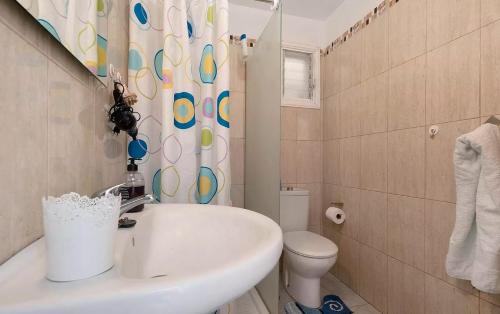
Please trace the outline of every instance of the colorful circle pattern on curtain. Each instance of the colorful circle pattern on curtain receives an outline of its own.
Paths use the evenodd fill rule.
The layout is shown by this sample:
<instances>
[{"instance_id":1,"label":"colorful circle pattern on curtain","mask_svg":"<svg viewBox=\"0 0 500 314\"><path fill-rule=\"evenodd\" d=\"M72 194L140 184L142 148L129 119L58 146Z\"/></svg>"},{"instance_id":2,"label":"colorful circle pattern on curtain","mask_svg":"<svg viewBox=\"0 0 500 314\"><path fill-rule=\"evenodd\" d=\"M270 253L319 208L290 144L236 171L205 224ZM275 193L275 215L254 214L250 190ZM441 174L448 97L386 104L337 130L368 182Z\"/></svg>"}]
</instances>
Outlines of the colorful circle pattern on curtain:
<instances>
[{"instance_id":1,"label":"colorful circle pattern on curtain","mask_svg":"<svg viewBox=\"0 0 500 314\"><path fill-rule=\"evenodd\" d=\"M193 28L192 19L191 21L190 16L188 16L187 25L188 36L190 41L194 40L193 39L193 30L194 32Z\"/></svg>"},{"instance_id":2,"label":"colorful circle pattern on curtain","mask_svg":"<svg viewBox=\"0 0 500 314\"><path fill-rule=\"evenodd\" d=\"M230 106L230 92L228 91L222 91L218 97L217 102L217 120L219 124L227 128L229 128L229 124L230 118L229 120Z\"/></svg>"},{"instance_id":3,"label":"colorful circle pattern on curtain","mask_svg":"<svg viewBox=\"0 0 500 314\"><path fill-rule=\"evenodd\" d=\"M162 68L163 62L163 49L161 49L155 54L154 61L154 65L156 74L161 81L163 78Z\"/></svg>"},{"instance_id":4,"label":"colorful circle pattern on curtain","mask_svg":"<svg viewBox=\"0 0 500 314\"><path fill-rule=\"evenodd\" d=\"M128 68L131 70L137 71L141 69L142 68L144 64L143 62L143 58L142 54L139 49L131 48L130 47L129 51Z\"/></svg>"},{"instance_id":5,"label":"colorful circle pattern on curtain","mask_svg":"<svg viewBox=\"0 0 500 314\"><path fill-rule=\"evenodd\" d=\"M173 87L174 82L173 77L173 71L169 69L165 68L163 68L163 89L172 89Z\"/></svg>"},{"instance_id":6,"label":"colorful circle pattern on curtain","mask_svg":"<svg viewBox=\"0 0 500 314\"><path fill-rule=\"evenodd\" d=\"M209 25L213 25L214 24L215 16L215 5L212 3L210 3L207 9L207 22Z\"/></svg>"},{"instance_id":7,"label":"colorful circle pattern on curtain","mask_svg":"<svg viewBox=\"0 0 500 314\"><path fill-rule=\"evenodd\" d=\"M213 45L207 44L204 48L202 54L200 62L199 70L200 74L200 78L203 83L209 84L213 84L214 81L217 75L217 66L214 59L214 50Z\"/></svg>"},{"instance_id":8,"label":"colorful circle pattern on curtain","mask_svg":"<svg viewBox=\"0 0 500 314\"><path fill-rule=\"evenodd\" d=\"M194 99L193 95L187 92L182 92L174 94L174 102L173 106L174 112L174 124L176 128L183 129L187 129L191 127L196 124L195 117L195 112Z\"/></svg>"},{"instance_id":9,"label":"colorful circle pattern on curtain","mask_svg":"<svg viewBox=\"0 0 500 314\"><path fill-rule=\"evenodd\" d=\"M138 139L129 142L128 148L128 152L129 156L135 159L140 159L144 157L148 151L147 144L144 140Z\"/></svg>"},{"instance_id":10,"label":"colorful circle pattern on curtain","mask_svg":"<svg viewBox=\"0 0 500 314\"><path fill-rule=\"evenodd\" d=\"M43 19L38 19L38 22L54 37L59 41L61 42L61 40L57 31L54 27L54 26L47 21Z\"/></svg>"},{"instance_id":11,"label":"colorful circle pattern on curtain","mask_svg":"<svg viewBox=\"0 0 500 314\"><path fill-rule=\"evenodd\" d=\"M198 200L200 204L209 204L217 192L218 185L216 176L210 168L206 167L201 167L200 170L198 179L197 184L197 189L199 200Z\"/></svg>"},{"instance_id":12,"label":"colorful circle pattern on curtain","mask_svg":"<svg viewBox=\"0 0 500 314\"><path fill-rule=\"evenodd\" d=\"M161 169L158 169L155 173L153 177L152 187L153 195L155 199L157 202L161 202Z\"/></svg>"},{"instance_id":13,"label":"colorful circle pattern on curtain","mask_svg":"<svg viewBox=\"0 0 500 314\"><path fill-rule=\"evenodd\" d=\"M209 149L212 147L213 141L213 134L212 130L208 127L203 127L201 133L201 145L202 149Z\"/></svg>"},{"instance_id":14,"label":"colorful circle pattern on curtain","mask_svg":"<svg viewBox=\"0 0 500 314\"><path fill-rule=\"evenodd\" d=\"M148 15L147 11L142 3L138 2L140 3L136 3L133 8L135 16L139 22L143 25L145 25L148 21Z\"/></svg>"},{"instance_id":15,"label":"colorful circle pattern on curtain","mask_svg":"<svg viewBox=\"0 0 500 314\"><path fill-rule=\"evenodd\" d=\"M107 75L107 39L102 36L98 34L97 37L97 48L98 56L97 71L97 75L101 77L106 77Z\"/></svg>"},{"instance_id":16,"label":"colorful circle pattern on curtain","mask_svg":"<svg viewBox=\"0 0 500 314\"><path fill-rule=\"evenodd\" d=\"M213 118L214 116L214 102L212 98L210 97L206 97L203 102L203 115L208 118Z\"/></svg>"}]
</instances>

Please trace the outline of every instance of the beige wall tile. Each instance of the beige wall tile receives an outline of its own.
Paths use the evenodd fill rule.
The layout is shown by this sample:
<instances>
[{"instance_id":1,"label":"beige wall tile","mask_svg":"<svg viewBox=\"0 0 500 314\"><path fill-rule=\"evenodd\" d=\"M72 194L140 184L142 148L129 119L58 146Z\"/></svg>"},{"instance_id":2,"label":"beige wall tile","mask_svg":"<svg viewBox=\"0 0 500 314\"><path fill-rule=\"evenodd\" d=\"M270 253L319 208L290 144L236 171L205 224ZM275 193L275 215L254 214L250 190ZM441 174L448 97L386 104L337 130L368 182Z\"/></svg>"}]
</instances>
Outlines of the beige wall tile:
<instances>
[{"instance_id":1,"label":"beige wall tile","mask_svg":"<svg viewBox=\"0 0 500 314\"><path fill-rule=\"evenodd\" d=\"M241 92L245 92L246 67L246 66L242 58L240 45L232 44L230 46L230 69L231 67L230 76L230 88L232 92L238 91Z\"/></svg>"},{"instance_id":2,"label":"beige wall tile","mask_svg":"<svg viewBox=\"0 0 500 314\"><path fill-rule=\"evenodd\" d=\"M323 201L323 211L325 212L328 207L332 206L332 203L342 202L342 187L337 185L329 184L323 184L323 191L322 195ZM331 228L333 228L333 224L334 223L329 220L327 220L325 215L323 213L322 216L322 221L326 219L328 222L332 224Z\"/></svg>"},{"instance_id":3,"label":"beige wall tile","mask_svg":"<svg viewBox=\"0 0 500 314\"><path fill-rule=\"evenodd\" d=\"M426 56L424 55L394 68L390 70L389 87L388 116L388 129L391 130L415 127L425 125L426 69ZM414 3L411 1L405 1L400 4L409 3Z\"/></svg>"},{"instance_id":4,"label":"beige wall tile","mask_svg":"<svg viewBox=\"0 0 500 314\"><path fill-rule=\"evenodd\" d=\"M232 184L231 187L231 193L230 191L231 196L232 206L242 208L244 208L244 185L240 185Z\"/></svg>"},{"instance_id":5,"label":"beige wall tile","mask_svg":"<svg viewBox=\"0 0 500 314\"><path fill-rule=\"evenodd\" d=\"M340 91L340 78L341 74L340 67L340 54L338 49L335 49L327 54L325 58L325 64L326 70L325 68L324 85L324 95L326 98L336 94Z\"/></svg>"},{"instance_id":6,"label":"beige wall tile","mask_svg":"<svg viewBox=\"0 0 500 314\"><path fill-rule=\"evenodd\" d=\"M425 281L425 313L434 314L454 314L458 313L469 314L479 314L479 298L459 289L456 288L450 285L445 282L426 274Z\"/></svg>"},{"instance_id":7,"label":"beige wall tile","mask_svg":"<svg viewBox=\"0 0 500 314\"><path fill-rule=\"evenodd\" d=\"M340 199L333 201L336 202L340 202L344 204L343 209L346 214L346 220L343 224L339 225L333 225L333 229L337 232L341 234L349 237L356 240L358 239L359 231L359 219L360 193L361 191L358 189L342 187L340 190Z\"/></svg>"},{"instance_id":8,"label":"beige wall tile","mask_svg":"<svg viewBox=\"0 0 500 314\"><path fill-rule=\"evenodd\" d=\"M282 140L281 143L281 182L284 184L292 184L297 182L297 141Z\"/></svg>"},{"instance_id":9,"label":"beige wall tile","mask_svg":"<svg viewBox=\"0 0 500 314\"><path fill-rule=\"evenodd\" d=\"M387 116L388 94L388 80L389 76L387 71L362 83L361 92L360 111L358 119L360 120L360 134L368 134L387 131Z\"/></svg>"},{"instance_id":10,"label":"beige wall tile","mask_svg":"<svg viewBox=\"0 0 500 314\"><path fill-rule=\"evenodd\" d=\"M98 82L94 81L93 87L95 121L94 144L95 167L94 182L93 186L96 191L101 189L121 183L124 180L123 175L126 168L127 160L127 136L122 132L117 136L113 134L108 124L108 118L107 113L112 97L108 88ZM149 147L150 151L156 151L160 149L160 143L149 142ZM152 119L147 122L145 118L142 123L149 123Z\"/></svg>"},{"instance_id":11,"label":"beige wall tile","mask_svg":"<svg viewBox=\"0 0 500 314\"><path fill-rule=\"evenodd\" d=\"M425 135L426 137L425 127L389 132L388 137L388 193L419 197L423 197L425 192Z\"/></svg>"},{"instance_id":12,"label":"beige wall tile","mask_svg":"<svg viewBox=\"0 0 500 314\"><path fill-rule=\"evenodd\" d=\"M293 107L281 106L281 139L292 140L297 140L297 109Z\"/></svg>"},{"instance_id":13,"label":"beige wall tile","mask_svg":"<svg viewBox=\"0 0 500 314\"><path fill-rule=\"evenodd\" d=\"M324 148L324 158L323 156L324 164L324 182L334 184L340 184L341 180L340 179L340 140L332 140L323 142Z\"/></svg>"},{"instance_id":14,"label":"beige wall tile","mask_svg":"<svg viewBox=\"0 0 500 314\"><path fill-rule=\"evenodd\" d=\"M427 47L428 51L479 28L480 22L480 0L441 0L439 1L427 1L427 24L428 40Z\"/></svg>"},{"instance_id":15,"label":"beige wall tile","mask_svg":"<svg viewBox=\"0 0 500 314\"><path fill-rule=\"evenodd\" d=\"M314 183L310 184L297 184L297 187L304 189L309 191L309 209L308 226L315 228L319 227L321 223L322 203L322 187L321 183Z\"/></svg>"},{"instance_id":16,"label":"beige wall tile","mask_svg":"<svg viewBox=\"0 0 500 314\"><path fill-rule=\"evenodd\" d=\"M389 194L388 197L388 221L387 234L388 242L387 253L391 256L421 270L424 270L424 245L425 241L424 230L424 225L425 203L423 199L414 198Z\"/></svg>"},{"instance_id":17,"label":"beige wall tile","mask_svg":"<svg viewBox=\"0 0 500 314\"><path fill-rule=\"evenodd\" d=\"M232 184L238 184L242 185L246 182L244 182L245 148L245 143L243 139L232 139L230 144L231 162L231 178Z\"/></svg>"},{"instance_id":18,"label":"beige wall tile","mask_svg":"<svg viewBox=\"0 0 500 314\"><path fill-rule=\"evenodd\" d=\"M10 33L12 31L16 32L18 36L22 37L24 40L29 42L34 45L37 50L44 54L47 54L49 42L52 40L51 36L36 19L33 18L30 13L25 10L17 1L0 1L0 20L6 25L10 26L11 30L7 31ZM9 34L5 39L13 35Z\"/></svg>"},{"instance_id":19,"label":"beige wall tile","mask_svg":"<svg viewBox=\"0 0 500 314\"><path fill-rule=\"evenodd\" d=\"M422 54L426 51L426 21L427 15L426 4L427 0L414 0L410 1L401 1L389 10L389 55L391 67L395 66Z\"/></svg>"},{"instance_id":20,"label":"beige wall tile","mask_svg":"<svg viewBox=\"0 0 500 314\"><path fill-rule=\"evenodd\" d=\"M231 118L230 125L231 129L230 134L231 138L245 138L245 94L241 92L231 92L231 105L230 120Z\"/></svg>"},{"instance_id":21,"label":"beige wall tile","mask_svg":"<svg viewBox=\"0 0 500 314\"><path fill-rule=\"evenodd\" d=\"M387 273L387 256L384 254L370 247L360 244L359 279L359 295L380 311L385 313L387 310L387 290L388 286Z\"/></svg>"},{"instance_id":22,"label":"beige wall tile","mask_svg":"<svg viewBox=\"0 0 500 314\"><path fill-rule=\"evenodd\" d=\"M297 183L322 183L322 159L321 141L297 141Z\"/></svg>"},{"instance_id":23,"label":"beige wall tile","mask_svg":"<svg viewBox=\"0 0 500 314\"><path fill-rule=\"evenodd\" d=\"M333 241L338 245L339 251L344 253L338 255L338 258L333 268L333 272L336 276L339 279L346 284L353 290L357 292L358 291L359 269L359 264L360 260L359 256L360 250L360 244L355 240L347 236L339 235Z\"/></svg>"},{"instance_id":24,"label":"beige wall tile","mask_svg":"<svg viewBox=\"0 0 500 314\"><path fill-rule=\"evenodd\" d=\"M338 94L341 90L341 67L340 58L341 56L340 49L335 49L326 54L324 65L326 69L325 70L323 86L324 86L323 94L325 98Z\"/></svg>"},{"instance_id":25,"label":"beige wall tile","mask_svg":"<svg viewBox=\"0 0 500 314\"><path fill-rule=\"evenodd\" d=\"M446 279L445 261L450 237L452 232L455 220L455 204L435 201L426 200L425 209L425 268L426 272L440 279Z\"/></svg>"},{"instance_id":26,"label":"beige wall tile","mask_svg":"<svg viewBox=\"0 0 500 314\"><path fill-rule=\"evenodd\" d=\"M481 0L481 25L485 25L500 19L500 2L496 0Z\"/></svg>"},{"instance_id":27,"label":"beige wall tile","mask_svg":"<svg viewBox=\"0 0 500 314\"><path fill-rule=\"evenodd\" d=\"M48 182L48 193L55 196L74 191L82 194L89 195L93 193L93 175L95 167L94 158L94 107L90 89L74 78L53 62L49 62L48 75Z\"/></svg>"},{"instance_id":28,"label":"beige wall tile","mask_svg":"<svg viewBox=\"0 0 500 314\"><path fill-rule=\"evenodd\" d=\"M341 181L342 185L352 187L360 187L360 148L360 137L351 137L351 138L340 139L340 173Z\"/></svg>"},{"instance_id":29,"label":"beige wall tile","mask_svg":"<svg viewBox=\"0 0 500 314\"><path fill-rule=\"evenodd\" d=\"M480 313L483 314L500 314L500 307L487 302L483 300L480 300Z\"/></svg>"},{"instance_id":30,"label":"beige wall tile","mask_svg":"<svg viewBox=\"0 0 500 314\"><path fill-rule=\"evenodd\" d=\"M424 272L407 265L395 259L388 257L388 313L395 313L416 314L423 313L422 299L423 301L425 296L424 290L425 288L425 274Z\"/></svg>"},{"instance_id":31,"label":"beige wall tile","mask_svg":"<svg viewBox=\"0 0 500 314\"><path fill-rule=\"evenodd\" d=\"M297 116L297 140L310 140L317 141L321 140L321 111L317 109L312 109L296 108Z\"/></svg>"},{"instance_id":32,"label":"beige wall tile","mask_svg":"<svg viewBox=\"0 0 500 314\"><path fill-rule=\"evenodd\" d=\"M112 137L117 143L120 138L120 150L114 160L120 160L119 167L100 166L108 153L116 146L103 142L104 129L109 130L105 122L102 102L96 103L96 99L103 99L102 93L94 92L94 88L103 86L96 78L54 39L15 1L2 1L0 5L0 42L4 47L0 52L0 62L4 76L9 78L0 84L0 90L5 101L0 118L0 123L10 130L10 135L5 140L4 146L11 148L6 157L17 162L3 165L4 183L25 182L21 184L3 186L0 190L10 196L4 198L4 209L0 210L0 263L41 236L42 230L41 198L48 194L57 194L71 190L84 194L89 194L116 177L122 178L125 167L126 157L124 136ZM106 106L110 103L107 95ZM31 191L26 198L26 190ZM129 48L125 48L125 57Z\"/></svg>"},{"instance_id":33,"label":"beige wall tile","mask_svg":"<svg viewBox=\"0 0 500 314\"><path fill-rule=\"evenodd\" d=\"M330 97L333 93L333 76L334 72L332 71L333 67L333 55L331 52L327 54L321 55L321 62L320 66L321 76L320 80L321 88L321 97L322 99Z\"/></svg>"},{"instance_id":34,"label":"beige wall tile","mask_svg":"<svg viewBox=\"0 0 500 314\"><path fill-rule=\"evenodd\" d=\"M361 81L361 69L362 57L363 35L363 31L359 31L352 37L343 44L340 47L339 51L340 55L340 59L339 59L341 75L340 80L341 91L345 90L357 84Z\"/></svg>"},{"instance_id":35,"label":"beige wall tile","mask_svg":"<svg viewBox=\"0 0 500 314\"><path fill-rule=\"evenodd\" d=\"M387 189L387 133L378 133L361 137L361 188L365 189L385 192Z\"/></svg>"},{"instance_id":36,"label":"beige wall tile","mask_svg":"<svg viewBox=\"0 0 500 314\"><path fill-rule=\"evenodd\" d=\"M65 70L69 75L76 79L80 81L80 83L86 87L90 87L89 75L89 70L80 62L76 60L74 55L68 50L63 48L60 42L51 36L49 36L48 45L48 55L53 63L57 64L61 68Z\"/></svg>"},{"instance_id":37,"label":"beige wall tile","mask_svg":"<svg viewBox=\"0 0 500 314\"><path fill-rule=\"evenodd\" d=\"M500 20L481 29L481 115L484 116L500 113L500 103L498 100L500 96L500 90L498 87L498 83L500 80L500 57L498 53L500 50ZM500 9L500 2L496 1L494 2L499 4L498 6Z\"/></svg>"},{"instance_id":38,"label":"beige wall tile","mask_svg":"<svg viewBox=\"0 0 500 314\"><path fill-rule=\"evenodd\" d=\"M0 211L0 264L19 250L23 248L42 235L41 200L47 192L47 60L41 53L12 31L0 23L0 46L0 64L4 78L0 87L0 92L2 96L0 122L3 130L8 130L4 137L0 154L2 179L0 185L2 204ZM9 13L3 11L4 4L1 4L3 15Z\"/></svg>"},{"instance_id":39,"label":"beige wall tile","mask_svg":"<svg viewBox=\"0 0 500 314\"><path fill-rule=\"evenodd\" d=\"M360 135L361 127L360 111L361 109L361 95L362 91L361 86L359 84L345 91L340 94L340 133L341 137L348 137L353 136Z\"/></svg>"},{"instance_id":40,"label":"beige wall tile","mask_svg":"<svg viewBox=\"0 0 500 314\"><path fill-rule=\"evenodd\" d=\"M454 170L453 156L456 138L463 134L468 133L480 125L479 119L473 119L456 122L447 123L439 125L440 129L438 135L432 138L427 135L426 140L426 198L436 200L455 202L456 196Z\"/></svg>"},{"instance_id":41,"label":"beige wall tile","mask_svg":"<svg viewBox=\"0 0 500 314\"><path fill-rule=\"evenodd\" d=\"M108 63L112 63L116 70L123 74L128 73L129 30L129 17L130 11L129 2L127 1L112 0L110 6L111 10L108 14L108 40ZM124 82L127 82L127 75L125 75Z\"/></svg>"},{"instance_id":42,"label":"beige wall tile","mask_svg":"<svg viewBox=\"0 0 500 314\"><path fill-rule=\"evenodd\" d=\"M382 252L386 252L387 234L387 194L378 192L362 190L361 193L361 199L359 209L359 237L359 241L364 244L376 249Z\"/></svg>"},{"instance_id":43,"label":"beige wall tile","mask_svg":"<svg viewBox=\"0 0 500 314\"><path fill-rule=\"evenodd\" d=\"M460 38L428 54L427 65L426 120L427 124L432 124L453 121L470 118L479 117L479 112L480 46L479 30L466 36Z\"/></svg>"},{"instance_id":44,"label":"beige wall tile","mask_svg":"<svg viewBox=\"0 0 500 314\"><path fill-rule=\"evenodd\" d=\"M362 46L363 52L362 56L361 79L365 80L385 71L388 69L389 52L388 49L388 39L389 35L388 28L388 14L386 13L373 20L369 27L365 28L363 31L363 44Z\"/></svg>"},{"instance_id":45,"label":"beige wall tile","mask_svg":"<svg viewBox=\"0 0 500 314\"><path fill-rule=\"evenodd\" d=\"M337 93L337 95L331 96L324 101L324 109L323 136L325 140L335 139L341 137L341 131L340 126L341 128L340 109L340 97Z\"/></svg>"},{"instance_id":46,"label":"beige wall tile","mask_svg":"<svg viewBox=\"0 0 500 314\"><path fill-rule=\"evenodd\" d=\"M480 297L481 299L493 304L500 307L500 294L490 294L482 292L480 292Z\"/></svg>"},{"instance_id":47,"label":"beige wall tile","mask_svg":"<svg viewBox=\"0 0 500 314\"><path fill-rule=\"evenodd\" d=\"M308 225L307 230L308 231L318 234L321 234L321 226L319 225Z\"/></svg>"},{"instance_id":48,"label":"beige wall tile","mask_svg":"<svg viewBox=\"0 0 500 314\"><path fill-rule=\"evenodd\" d=\"M343 85L341 79L342 81L342 69L341 58L342 54L340 49L334 49L332 53L331 51L332 57L332 64L330 69L329 70L332 76L332 83L329 85L333 84L334 85L330 88L332 92L332 95L335 95L339 93L342 89Z\"/></svg>"},{"instance_id":49,"label":"beige wall tile","mask_svg":"<svg viewBox=\"0 0 500 314\"><path fill-rule=\"evenodd\" d=\"M445 265L446 257L448 250L449 240L454 226L455 218L455 204L450 203L426 200L425 209L425 272L437 278L444 280L460 289L477 295L478 293L470 284L468 281L460 280L447 276Z\"/></svg>"}]
</instances>

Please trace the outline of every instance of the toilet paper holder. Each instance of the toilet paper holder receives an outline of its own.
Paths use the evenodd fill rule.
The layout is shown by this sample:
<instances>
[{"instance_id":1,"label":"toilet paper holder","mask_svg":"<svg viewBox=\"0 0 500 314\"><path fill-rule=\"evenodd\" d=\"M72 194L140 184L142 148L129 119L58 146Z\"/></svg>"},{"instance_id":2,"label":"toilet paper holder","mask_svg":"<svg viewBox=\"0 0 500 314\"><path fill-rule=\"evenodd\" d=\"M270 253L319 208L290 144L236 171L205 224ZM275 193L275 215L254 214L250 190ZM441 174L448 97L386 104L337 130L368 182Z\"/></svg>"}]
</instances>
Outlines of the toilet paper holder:
<instances>
[{"instance_id":1,"label":"toilet paper holder","mask_svg":"<svg viewBox=\"0 0 500 314\"><path fill-rule=\"evenodd\" d=\"M334 207L336 207L340 209L343 209L344 205L344 203L342 202L331 202L330 205Z\"/></svg>"},{"instance_id":2,"label":"toilet paper holder","mask_svg":"<svg viewBox=\"0 0 500 314\"><path fill-rule=\"evenodd\" d=\"M344 204L343 202L331 202L330 205L332 206L340 209L343 210ZM337 219L340 219L342 215L338 214L336 216Z\"/></svg>"}]
</instances>

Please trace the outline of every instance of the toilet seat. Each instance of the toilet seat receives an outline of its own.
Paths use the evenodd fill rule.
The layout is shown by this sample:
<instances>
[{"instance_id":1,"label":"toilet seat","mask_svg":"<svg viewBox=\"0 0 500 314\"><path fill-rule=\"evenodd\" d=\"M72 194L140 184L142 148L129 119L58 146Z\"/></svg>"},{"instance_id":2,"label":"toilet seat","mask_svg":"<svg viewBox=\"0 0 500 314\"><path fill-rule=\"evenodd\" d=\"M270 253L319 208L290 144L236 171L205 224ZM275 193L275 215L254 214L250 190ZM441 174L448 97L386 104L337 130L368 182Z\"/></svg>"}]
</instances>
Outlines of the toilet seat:
<instances>
[{"instance_id":1,"label":"toilet seat","mask_svg":"<svg viewBox=\"0 0 500 314\"><path fill-rule=\"evenodd\" d=\"M326 258L330 258L336 256L338 252L338 248L333 242L326 238L312 232L306 231L295 231L291 232L284 232L284 244L285 248L296 254L306 257L320 259Z\"/></svg>"}]
</instances>

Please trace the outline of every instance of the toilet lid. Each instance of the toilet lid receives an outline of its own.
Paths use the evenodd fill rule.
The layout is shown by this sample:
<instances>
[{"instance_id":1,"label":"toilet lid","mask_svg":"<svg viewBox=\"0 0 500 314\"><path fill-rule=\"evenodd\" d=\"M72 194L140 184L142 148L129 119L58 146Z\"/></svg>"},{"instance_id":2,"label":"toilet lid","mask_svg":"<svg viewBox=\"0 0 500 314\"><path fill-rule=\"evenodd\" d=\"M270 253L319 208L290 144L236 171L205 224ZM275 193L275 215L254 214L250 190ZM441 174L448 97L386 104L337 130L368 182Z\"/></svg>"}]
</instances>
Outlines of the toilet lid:
<instances>
[{"instance_id":1,"label":"toilet lid","mask_svg":"<svg viewBox=\"0 0 500 314\"><path fill-rule=\"evenodd\" d=\"M327 258L335 256L338 252L338 248L333 242L326 238L317 234L307 231L296 231L292 232L288 232L284 233L284 246L291 251L297 254L308 257L315 258Z\"/></svg>"}]
</instances>

